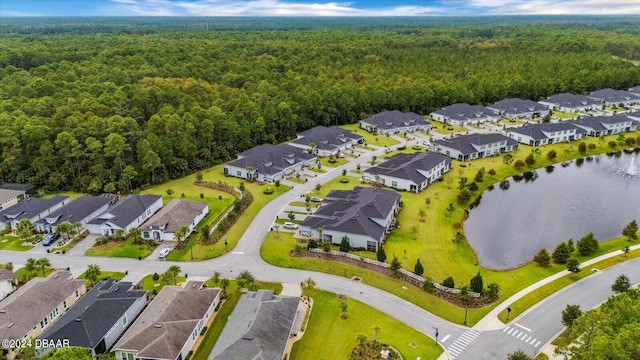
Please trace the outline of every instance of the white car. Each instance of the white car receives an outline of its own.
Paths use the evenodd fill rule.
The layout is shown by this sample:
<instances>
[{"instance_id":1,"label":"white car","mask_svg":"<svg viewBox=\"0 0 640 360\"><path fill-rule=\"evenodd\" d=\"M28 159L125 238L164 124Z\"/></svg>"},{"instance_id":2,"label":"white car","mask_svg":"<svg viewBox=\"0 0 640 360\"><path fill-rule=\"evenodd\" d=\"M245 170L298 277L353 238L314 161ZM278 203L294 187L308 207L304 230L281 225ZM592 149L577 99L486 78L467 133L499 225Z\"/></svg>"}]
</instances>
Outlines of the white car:
<instances>
[{"instance_id":1,"label":"white car","mask_svg":"<svg viewBox=\"0 0 640 360\"><path fill-rule=\"evenodd\" d=\"M165 248L160 251L158 255L159 258L162 259L166 258L166 256L170 253L171 249L167 248Z\"/></svg>"},{"instance_id":2,"label":"white car","mask_svg":"<svg viewBox=\"0 0 640 360\"><path fill-rule=\"evenodd\" d=\"M426 146L430 146L432 144L428 141L426 140L421 143Z\"/></svg>"},{"instance_id":3,"label":"white car","mask_svg":"<svg viewBox=\"0 0 640 360\"><path fill-rule=\"evenodd\" d=\"M310 200L312 202L322 202L323 200L322 198L318 197L311 197Z\"/></svg>"},{"instance_id":4,"label":"white car","mask_svg":"<svg viewBox=\"0 0 640 360\"><path fill-rule=\"evenodd\" d=\"M285 229L289 229L294 230L298 229L298 225L292 222L285 222L283 226Z\"/></svg>"}]
</instances>

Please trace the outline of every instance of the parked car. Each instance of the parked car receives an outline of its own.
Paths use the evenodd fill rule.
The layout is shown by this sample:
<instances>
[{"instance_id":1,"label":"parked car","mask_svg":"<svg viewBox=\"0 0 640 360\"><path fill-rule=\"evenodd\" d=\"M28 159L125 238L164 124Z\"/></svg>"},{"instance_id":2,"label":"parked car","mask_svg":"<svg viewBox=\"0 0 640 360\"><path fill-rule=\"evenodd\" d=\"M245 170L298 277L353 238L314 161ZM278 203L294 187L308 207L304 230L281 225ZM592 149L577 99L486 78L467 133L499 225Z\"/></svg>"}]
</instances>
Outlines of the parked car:
<instances>
[{"instance_id":1,"label":"parked car","mask_svg":"<svg viewBox=\"0 0 640 360\"><path fill-rule=\"evenodd\" d=\"M160 251L158 255L159 258L162 259L166 258L166 256L170 253L171 249L167 248L165 248Z\"/></svg>"},{"instance_id":2,"label":"parked car","mask_svg":"<svg viewBox=\"0 0 640 360\"><path fill-rule=\"evenodd\" d=\"M312 202L322 202L323 200L322 198L318 197L311 197L310 200Z\"/></svg>"},{"instance_id":3,"label":"parked car","mask_svg":"<svg viewBox=\"0 0 640 360\"><path fill-rule=\"evenodd\" d=\"M56 242L60 237L60 234L56 233L48 233L43 239L43 245L45 246L49 246Z\"/></svg>"},{"instance_id":4,"label":"parked car","mask_svg":"<svg viewBox=\"0 0 640 360\"><path fill-rule=\"evenodd\" d=\"M292 222L285 222L283 226L286 229L296 230L298 229L298 225Z\"/></svg>"},{"instance_id":5,"label":"parked car","mask_svg":"<svg viewBox=\"0 0 640 360\"><path fill-rule=\"evenodd\" d=\"M391 148L386 148L385 151L385 153L389 153L393 151L392 150Z\"/></svg>"},{"instance_id":6,"label":"parked car","mask_svg":"<svg viewBox=\"0 0 640 360\"><path fill-rule=\"evenodd\" d=\"M423 141L422 144L426 146L430 146L432 144L427 140Z\"/></svg>"}]
</instances>

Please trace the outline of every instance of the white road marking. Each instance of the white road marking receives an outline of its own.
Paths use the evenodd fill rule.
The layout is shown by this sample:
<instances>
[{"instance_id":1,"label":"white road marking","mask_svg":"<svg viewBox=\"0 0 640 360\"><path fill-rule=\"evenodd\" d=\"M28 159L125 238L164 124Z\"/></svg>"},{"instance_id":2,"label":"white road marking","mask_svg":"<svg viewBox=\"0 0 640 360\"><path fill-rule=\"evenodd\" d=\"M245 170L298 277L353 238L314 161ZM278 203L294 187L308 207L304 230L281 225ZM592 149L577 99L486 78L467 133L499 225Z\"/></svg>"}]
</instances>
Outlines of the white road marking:
<instances>
[{"instance_id":1,"label":"white road marking","mask_svg":"<svg viewBox=\"0 0 640 360\"><path fill-rule=\"evenodd\" d=\"M514 323L514 325L519 327L529 332L531 332L531 329L528 328L521 325L517 323Z\"/></svg>"},{"instance_id":2,"label":"white road marking","mask_svg":"<svg viewBox=\"0 0 640 360\"><path fill-rule=\"evenodd\" d=\"M516 336L516 335L521 333L521 332L516 330L515 332L510 335L512 336Z\"/></svg>"},{"instance_id":3,"label":"white road marking","mask_svg":"<svg viewBox=\"0 0 640 360\"><path fill-rule=\"evenodd\" d=\"M527 342L531 339L531 336L527 336L529 337L525 340L523 336L523 339L526 343Z\"/></svg>"},{"instance_id":4,"label":"white road marking","mask_svg":"<svg viewBox=\"0 0 640 360\"><path fill-rule=\"evenodd\" d=\"M512 328L511 328L509 332L507 334L509 335L516 329Z\"/></svg>"},{"instance_id":5,"label":"white road marking","mask_svg":"<svg viewBox=\"0 0 640 360\"><path fill-rule=\"evenodd\" d=\"M537 339L533 338L529 344L533 344Z\"/></svg>"},{"instance_id":6,"label":"white road marking","mask_svg":"<svg viewBox=\"0 0 640 360\"><path fill-rule=\"evenodd\" d=\"M233 251L235 252L232 252L232 254L244 254L244 252L237 251Z\"/></svg>"},{"instance_id":7,"label":"white road marking","mask_svg":"<svg viewBox=\"0 0 640 360\"><path fill-rule=\"evenodd\" d=\"M451 334L447 334L443 339L442 337L441 343L443 343L449 339L450 335Z\"/></svg>"},{"instance_id":8,"label":"white road marking","mask_svg":"<svg viewBox=\"0 0 640 360\"><path fill-rule=\"evenodd\" d=\"M524 333L522 333L515 338L520 339L521 336L525 335L526 336Z\"/></svg>"},{"instance_id":9,"label":"white road marking","mask_svg":"<svg viewBox=\"0 0 640 360\"><path fill-rule=\"evenodd\" d=\"M505 327L507 328L503 329L503 332L506 332L509 328L510 327Z\"/></svg>"},{"instance_id":10,"label":"white road marking","mask_svg":"<svg viewBox=\"0 0 640 360\"><path fill-rule=\"evenodd\" d=\"M542 342L538 341L535 346L536 347L538 347L541 343Z\"/></svg>"}]
</instances>

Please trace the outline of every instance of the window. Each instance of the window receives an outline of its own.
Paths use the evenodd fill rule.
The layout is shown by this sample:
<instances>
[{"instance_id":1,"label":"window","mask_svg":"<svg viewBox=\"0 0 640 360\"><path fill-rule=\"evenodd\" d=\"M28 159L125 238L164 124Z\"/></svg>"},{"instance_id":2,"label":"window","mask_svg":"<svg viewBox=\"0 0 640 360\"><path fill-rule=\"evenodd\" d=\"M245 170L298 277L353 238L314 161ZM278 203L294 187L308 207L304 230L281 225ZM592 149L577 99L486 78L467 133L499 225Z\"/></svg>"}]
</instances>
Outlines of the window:
<instances>
[{"instance_id":1,"label":"window","mask_svg":"<svg viewBox=\"0 0 640 360\"><path fill-rule=\"evenodd\" d=\"M127 323L127 319L126 314L122 319L122 324L124 327Z\"/></svg>"},{"instance_id":2,"label":"window","mask_svg":"<svg viewBox=\"0 0 640 360\"><path fill-rule=\"evenodd\" d=\"M128 355L128 360L134 360L134 355L130 353L126 355Z\"/></svg>"},{"instance_id":3,"label":"window","mask_svg":"<svg viewBox=\"0 0 640 360\"><path fill-rule=\"evenodd\" d=\"M147 231L143 232L143 236L144 238L148 238L149 236L149 232L145 232Z\"/></svg>"},{"instance_id":4,"label":"window","mask_svg":"<svg viewBox=\"0 0 640 360\"><path fill-rule=\"evenodd\" d=\"M75 292L75 296L76 298L79 297L79 292L77 289Z\"/></svg>"},{"instance_id":5,"label":"window","mask_svg":"<svg viewBox=\"0 0 640 360\"><path fill-rule=\"evenodd\" d=\"M238 170L237 172L237 176L242 176L242 175L241 171Z\"/></svg>"},{"instance_id":6,"label":"window","mask_svg":"<svg viewBox=\"0 0 640 360\"><path fill-rule=\"evenodd\" d=\"M392 181L392 187L395 187L393 188L397 187L397 181Z\"/></svg>"},{"instance_id":7,"label":"window","mask_svg":"<svg viewBox=\"0 0 640 360\"><path fill-rule=\"evenodd\" d=\"M67 303L65 299L63 302L63 308L67 309L65 308L67 308Z\"/></svg>"},{"instance_id":8,"label":"window","mask_svg":"<svg viewBox=\"0 0 640 360\"><path fill-rule=\"evenodd\" d=\"M47 326L48 324L48 318L45 317L42 321L41 319L40 325L41 329Z\"/></svg>"},{"instance_id":9,"label":"window","mask_svg":"<svg viewBox=\"0 0 640 360\"><path fill-rule=\"evenodd\" d=\"M121 360L127 360L127 354L125 353L121 353Z\"/></svg>"}]
</instances>

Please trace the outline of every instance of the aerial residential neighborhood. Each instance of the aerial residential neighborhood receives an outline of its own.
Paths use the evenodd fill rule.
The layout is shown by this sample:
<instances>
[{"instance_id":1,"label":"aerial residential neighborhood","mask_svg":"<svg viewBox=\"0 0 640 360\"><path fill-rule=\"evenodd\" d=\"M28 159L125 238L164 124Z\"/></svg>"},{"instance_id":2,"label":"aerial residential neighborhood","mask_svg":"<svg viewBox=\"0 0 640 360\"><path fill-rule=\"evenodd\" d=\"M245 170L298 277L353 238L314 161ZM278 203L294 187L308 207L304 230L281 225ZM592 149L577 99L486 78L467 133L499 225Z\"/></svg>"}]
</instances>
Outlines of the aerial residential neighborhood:
<instances>
[{"instance_id":1,"label":"aerial residential neighborhood","mask_svg":"<svg viewBox=\"0 0 640 360\"><path fill-rule=\"evenodd\" d=\"M640 195L640 49L637 44L638 10L631 5L602 3L615 15L594 17L588 4L572 3L569 17L565 1L547 5L541 15L527 16L512 4L392 4L276 2L147 1L143 0L83 2L26 0L2 4L0 35L0 215L0 360L32 359L53 360L298 360L302 359L533 360L636 358L634 331L640 300L640 254L637 199Z\"/></svg>"}]
</instances>

